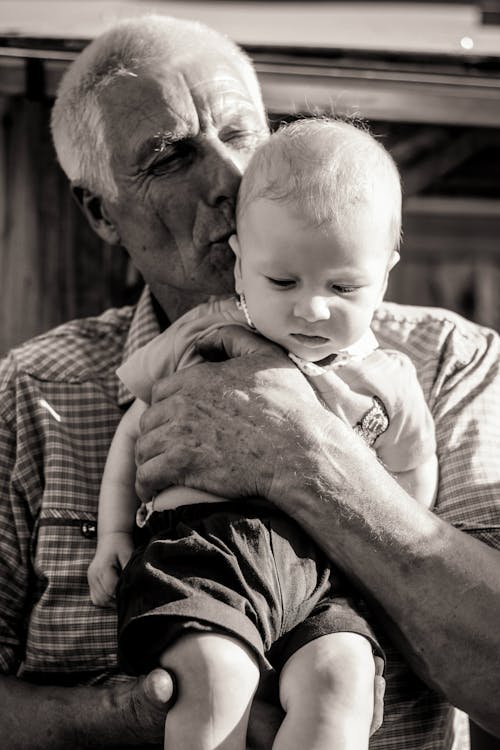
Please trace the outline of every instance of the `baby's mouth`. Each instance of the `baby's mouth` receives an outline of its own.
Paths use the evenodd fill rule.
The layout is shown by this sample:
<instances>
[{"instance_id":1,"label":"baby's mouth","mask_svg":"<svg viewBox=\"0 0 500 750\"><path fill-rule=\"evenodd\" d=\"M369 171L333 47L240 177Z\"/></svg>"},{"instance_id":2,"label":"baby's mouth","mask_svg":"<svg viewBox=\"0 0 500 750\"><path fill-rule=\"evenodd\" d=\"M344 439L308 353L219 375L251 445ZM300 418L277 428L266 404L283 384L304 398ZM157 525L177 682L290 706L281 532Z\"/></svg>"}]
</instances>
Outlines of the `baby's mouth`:
<instances>
[{"instance_id":1,"label":"baby's mouth","mask_svg":"<svg viewBox=\"0 0 500 750\"><path fill-rule=\"evenodd\" d=\"M322 336L302 334L303 333L292 333L291 335L293 338L301 343L308 345L317 346L323 345L329 342L329 339Z\"/></svg>"}]
</instances>

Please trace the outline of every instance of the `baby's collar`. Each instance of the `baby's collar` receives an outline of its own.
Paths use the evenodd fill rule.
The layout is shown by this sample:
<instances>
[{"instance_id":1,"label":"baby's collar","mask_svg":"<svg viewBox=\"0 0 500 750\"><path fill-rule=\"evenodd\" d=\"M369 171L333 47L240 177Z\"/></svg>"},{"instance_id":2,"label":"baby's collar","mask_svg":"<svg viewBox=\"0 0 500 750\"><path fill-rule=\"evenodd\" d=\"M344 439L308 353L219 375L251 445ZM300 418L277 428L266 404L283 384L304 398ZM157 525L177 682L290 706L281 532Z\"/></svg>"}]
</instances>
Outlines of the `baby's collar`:
<instances>
[{"instance_id":1,"label":"baby's collar","mask_svg":"<svg viewBox=\"0 0 500 750\"><path fill-rule=\"evenodd\" d=\"M362 360L378 348L379 344L372 330L368 328L368 331L355 343L338 351L335 355L332 355L317 363L307 361L289 352L288 355L292 360L305 374L314 375L318 375L324 372L324 368L331 366L335 367L342 366L353 360Z\"/></svg>"},{"instance_id":2,"label":"baby's collar","mask_svg":"<svg viewBox=\"0 0 500 750\"><path fill-rule=\"evenodd\" d=\"M367 356L377 349L379 345L374 333L371 329L368 329L362 337L355 343L338 351L336 360L348 358L363 358Z\"/></svg>"}]
</instances>

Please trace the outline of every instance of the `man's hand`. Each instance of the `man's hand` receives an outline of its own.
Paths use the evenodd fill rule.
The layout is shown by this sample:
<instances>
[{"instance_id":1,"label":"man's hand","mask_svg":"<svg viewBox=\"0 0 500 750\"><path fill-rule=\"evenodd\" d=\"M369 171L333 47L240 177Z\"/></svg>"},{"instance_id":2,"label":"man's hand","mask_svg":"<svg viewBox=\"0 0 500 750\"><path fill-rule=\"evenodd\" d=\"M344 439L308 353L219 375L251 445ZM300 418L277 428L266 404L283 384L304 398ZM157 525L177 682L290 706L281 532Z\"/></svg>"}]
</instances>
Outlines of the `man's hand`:
<instances>
[{"instance_id":1,"label":"man's hand","mask_svg":"<svg viewBox=\"0 0 500 750\"><path fill-rule=\"evenodd\" d=\"M157 668L144 677L139 678L136 682L118 689L116 695L124 721L131 736L137 738L138 744L163 743L165 720L174 695L174 685L171 675L162 668Z\"/></svg>"},{"instance_id":2,"label":"man's hand","mask_svg":"<svg viewBox=\"0 0 500 750\"><path fill-rule=\"evenodd\" d=\"M69 687L34 685L12 676L0 676L0 733L3 747L15 750L87 750L91 748L144 747L156 744L163 746L165 720L174 695L174 687L171 675L158 667L145 677L133 679L124 684L98 687Z\"/></svg>"},{"instance_id":3,"label":"man's hand","mask_svg":"<svg viewBox=\"0 0 500 750\"><path fill-rule=\"evenodd\" d=\"M195 365L157 383L153 392L153 403L140 420L142 435L137 442L136 457L138 466L136 491L141 498L148 500L158 491L175 484L188 486L226 497L261 496L271 499L283 496L294 479L294 470L309 475L322 441L323 430L331 428L333 421L339 423L342 434L349 430L322 407L305 378L278 347L271 347L264 352L242 356L223 362Z\"/></svg>"},{"instance_id":4,"label":"man's hand","mask_svg":"<svg viewBox=\"0 0 500 750\"><path fill-rule=\"evenodd\" d=\"M279 346L241 326L235 325L229 325L211 332L196 342L196 348L205 360L215 362L255 354L283 354L283 350Z\"/></svg>"}]
</instances>

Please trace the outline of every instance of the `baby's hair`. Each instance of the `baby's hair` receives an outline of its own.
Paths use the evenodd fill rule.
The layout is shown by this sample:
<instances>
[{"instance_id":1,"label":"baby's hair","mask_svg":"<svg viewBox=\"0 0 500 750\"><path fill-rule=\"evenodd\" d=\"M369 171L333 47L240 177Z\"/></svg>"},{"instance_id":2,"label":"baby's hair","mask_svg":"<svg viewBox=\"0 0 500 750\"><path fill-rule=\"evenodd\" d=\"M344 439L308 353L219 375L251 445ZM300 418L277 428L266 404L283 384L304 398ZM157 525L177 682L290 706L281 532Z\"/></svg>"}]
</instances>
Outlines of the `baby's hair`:
<instances>
[{"instance_id":1,"label":"baby's hair","mask_svg":"<svg viewBox=\"0 0 500 750\"><path fill-rule=\"evenodd\" d=\"M107 141L99 95L117 78L128 76L136 77L149 67L154 70L159 61L169 60L173 71L187 60L195 59L202 54L214 55L235 65L240 71L257 110L261 110L265 119L259 84L250 58L229 38L200 23L166 16L149 15L123 20L93 40L82 52L67 70L60 83L52 112L51 125L53 140L59 163L71 181L113 200L118 196L110 161L110 148Z\"/></svg>"},{"instance_id":2,"label":"baby's hair","mask_svg":"<svg viewBox=\"0 0 500 750\"><path fill-rule=\"evenodd\" d=\"M291 204L312 224L320 226L340 220L350 210L363 203L373 206L374 210L387 212L390 229L391 250L399 248L401 229L401 188L399 172L390 154L370 133L365 125L335 118L315 117L302 119L282 126L255 152L243 176L238 196L237 221L241 220L249 204L260 198Z\"/></svg>"}]
</instances>

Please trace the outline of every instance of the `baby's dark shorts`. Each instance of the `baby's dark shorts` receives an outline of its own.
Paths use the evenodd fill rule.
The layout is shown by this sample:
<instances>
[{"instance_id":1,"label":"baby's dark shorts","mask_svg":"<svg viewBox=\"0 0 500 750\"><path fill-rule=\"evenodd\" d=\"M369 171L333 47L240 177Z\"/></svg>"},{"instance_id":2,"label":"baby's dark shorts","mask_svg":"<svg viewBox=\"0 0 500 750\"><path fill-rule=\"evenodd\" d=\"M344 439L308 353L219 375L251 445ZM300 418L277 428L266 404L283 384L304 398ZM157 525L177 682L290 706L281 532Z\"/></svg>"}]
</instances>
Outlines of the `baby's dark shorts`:
<instances>
[{"instance_id":1,"label":"baby's dark shorts","mask_svg":"<svg viewBox=\"0 0 500 750\"><path fill-rule=\"evenodd\" d=\"M263 499L248 499L214 504L201 503L152 514L146 526L151 539L135 552L124 571L118 588L119 656L123 669L136 674L144 673L158 665L160 656L173 641L187 631L209 631L223 633L244 642L258 658L262 669L280 670L288 658L303 645L323 635L338 632L352 632L364 635L371 643L375 655L383 656L373 632L363 616L358 613L348 585L319 549L294 521Z\"/></svg>"}]
</instances>

